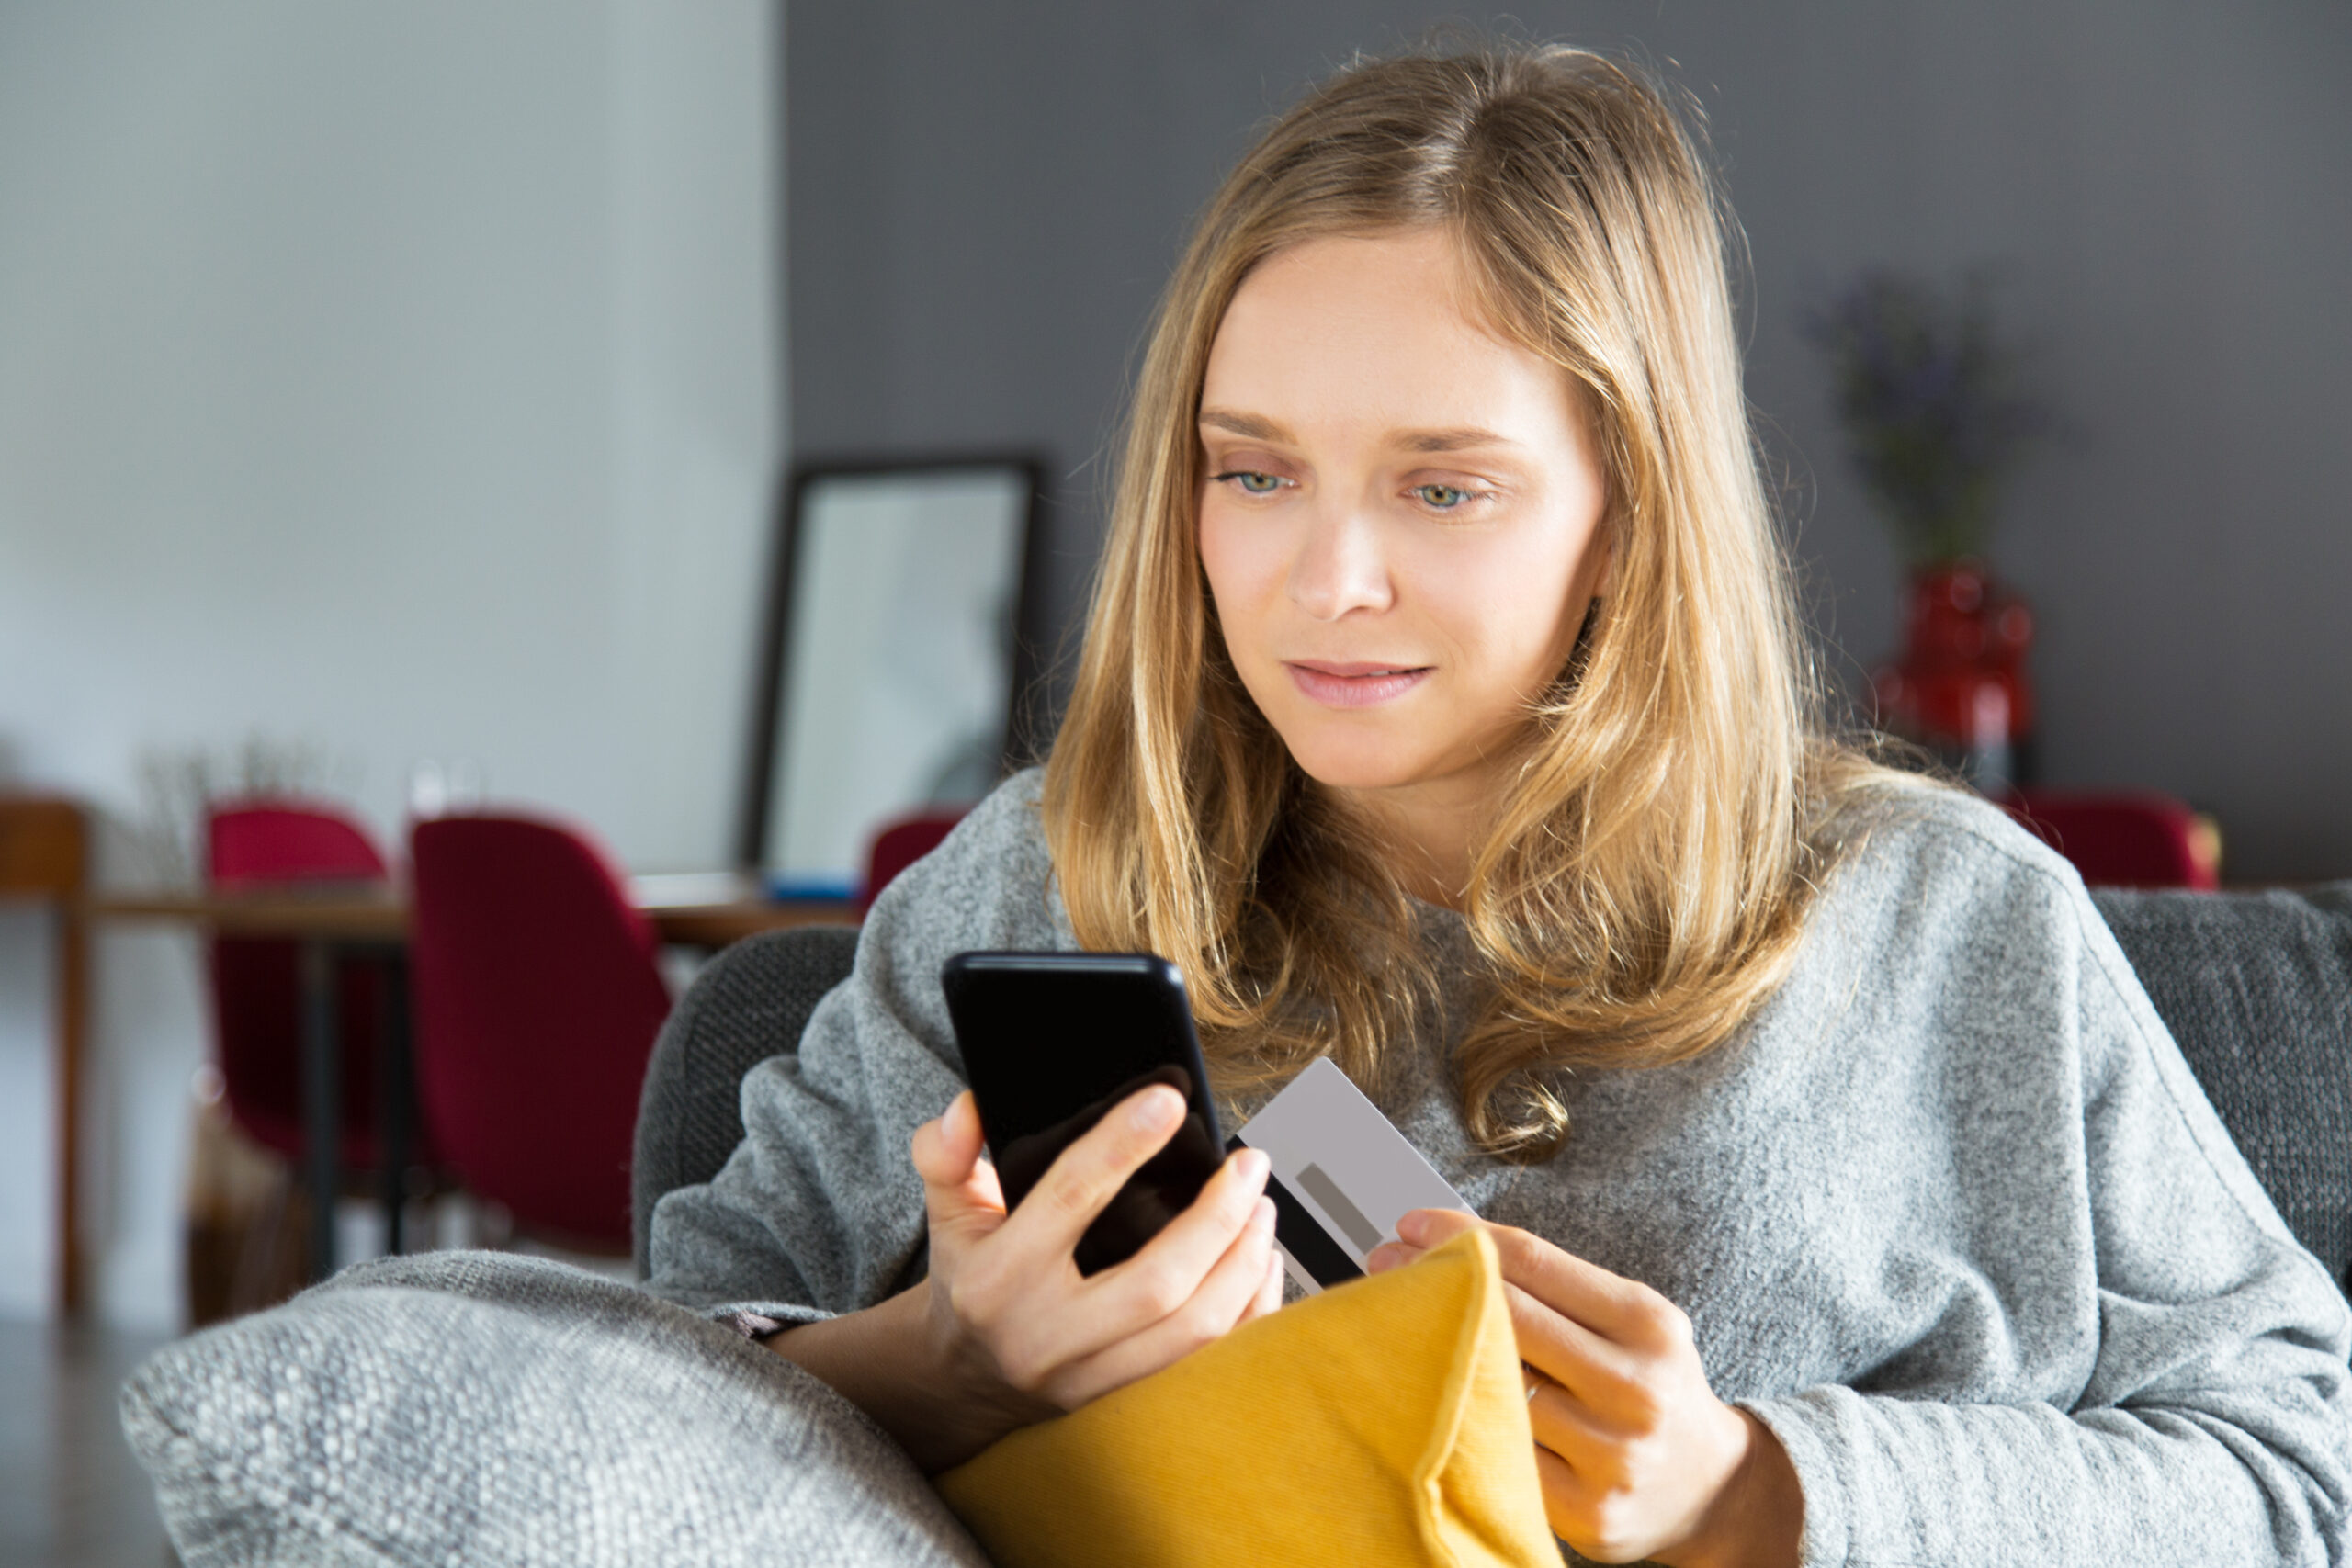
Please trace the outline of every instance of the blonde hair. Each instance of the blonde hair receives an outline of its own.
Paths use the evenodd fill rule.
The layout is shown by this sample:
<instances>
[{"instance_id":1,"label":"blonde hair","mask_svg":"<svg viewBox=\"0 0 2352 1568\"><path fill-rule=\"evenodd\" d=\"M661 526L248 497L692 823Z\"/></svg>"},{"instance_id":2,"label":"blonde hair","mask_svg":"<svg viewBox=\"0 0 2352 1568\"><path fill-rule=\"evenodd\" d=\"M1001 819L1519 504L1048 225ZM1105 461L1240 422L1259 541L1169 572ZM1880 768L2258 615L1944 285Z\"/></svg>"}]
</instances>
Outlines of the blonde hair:
<instances>
[{"instance_id":1,"label":"blonde hair","mask_svg":"<svg viewBox=\"0 0 2352 1568\"><path fill-rule=\"evenodd\" d=\"M1159 309L1138 378L1072 698L1046 770L1043 815L1057 879L1077 937L1090 949L1154 951L1179 963L1226 1093L1276 1081L1326 1054L1376 1093L1396 1082L1437 995L1410 902L1369 830L1302 773L1246 694L1223 646L1194 541L1204 461L1195 423L1210 346L1237 288L1256 264L1307 238L1435 225L1456 239L1483 310L1499 332L1572 376L1589 405L1605 470L1610 581L1560 679L1530 713L1526 757L1474 860L1464 911L1492 993L1451 1062L1472 1133L1491 1153L1540 1159L1566 1135L1556 1076L1581 1065L1653 1065L1690 1058L1724 1041L1789 969L1823 855L1809 830L1822 796L1868 766L1823 739L1792 597L1752 446L1724 255L1725 220L1703 160L1661 91L1629 67L1583 51L1552 47L1360 62L1325 84L1272 126L1206 209Z\"/></svg>"}]
</instances>

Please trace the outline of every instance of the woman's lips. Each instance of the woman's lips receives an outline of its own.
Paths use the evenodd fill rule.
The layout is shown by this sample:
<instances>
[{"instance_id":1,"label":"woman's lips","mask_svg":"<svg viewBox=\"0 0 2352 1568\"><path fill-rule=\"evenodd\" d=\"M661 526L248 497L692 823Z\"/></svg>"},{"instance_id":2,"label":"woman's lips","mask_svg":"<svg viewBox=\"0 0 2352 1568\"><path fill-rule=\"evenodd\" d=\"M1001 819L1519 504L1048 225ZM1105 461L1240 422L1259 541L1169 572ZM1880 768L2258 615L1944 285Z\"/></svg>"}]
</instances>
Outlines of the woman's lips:
<instances>
[{"instance_id":1,"label":"woman's lips","mask_svg":"<svg viewBox=\"0 0 2352 1568\"><path fill-rule=\"evenodd\" d=\"M1295 685L1312 700L1328 706L1351 708L1375 705L1401 696L1432 672L1433 667L1412 667L1369 662L1283 661Z\"/></svg>"}]
</instances>

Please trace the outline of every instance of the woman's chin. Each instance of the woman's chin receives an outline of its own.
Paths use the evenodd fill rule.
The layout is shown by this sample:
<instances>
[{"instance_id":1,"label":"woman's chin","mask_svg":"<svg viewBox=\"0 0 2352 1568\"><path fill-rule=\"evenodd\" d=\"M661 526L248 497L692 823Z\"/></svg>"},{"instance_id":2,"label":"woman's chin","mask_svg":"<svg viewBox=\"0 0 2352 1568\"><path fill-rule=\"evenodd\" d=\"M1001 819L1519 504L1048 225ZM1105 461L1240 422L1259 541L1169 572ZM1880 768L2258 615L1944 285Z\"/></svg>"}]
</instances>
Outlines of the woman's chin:
<instances>
[{"instance_id":1,"label":"woman's chin","mask_svg":"<svg viewBox=\"0 0 2352 1568\"><path fill-rule=\"evenodd\" d=\"M1396 746L1324 745L1288 743L1292 758L1307 776L1329 789L1354 792L1375 792L1403 788L1424 781L1428 769L1416 765L1420 760L1401 758Z\"/></svg>"},{"instance_id":2,"label":"woman's chin","mask_svg":"<svg viewBox=\"0 0 2352 1568\"><path fill-rule=\"evenodd\" d=\"M1420 794L1434 801L1453 798L1464 790L1485 796L1498 787L1498 760L1510 752L1510 734L1491 735L1482 742L1460 734L1430 736L1408 726L1371 727L1309 723L1274 726L1295 762L1311 780L1330 790L1367 795Z\"/></svg>"}]
</instances>

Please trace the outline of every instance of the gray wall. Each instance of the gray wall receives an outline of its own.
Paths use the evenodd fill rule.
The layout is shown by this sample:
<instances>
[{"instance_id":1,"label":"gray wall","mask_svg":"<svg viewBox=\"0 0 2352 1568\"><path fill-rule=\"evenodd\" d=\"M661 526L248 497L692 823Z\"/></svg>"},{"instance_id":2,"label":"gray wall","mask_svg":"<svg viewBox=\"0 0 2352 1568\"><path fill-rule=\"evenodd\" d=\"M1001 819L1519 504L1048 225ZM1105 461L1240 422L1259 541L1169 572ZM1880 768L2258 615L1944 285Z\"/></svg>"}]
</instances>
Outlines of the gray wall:
<instances>
[{"instance_id":1,"label":"gray wall","mask_svg":"<svg viewBox=\"0 0 2352 1568\"><path fill-rule=\"evenodd\" d=\"M2018 485L1996 558L2039 607L2043 776L2052 784L2159 786L2220 814L2234 878L2352 876L2352 13L2325 0L2216 6L2189 0L1997 0L1961 6L1693 0L1515 6L1531 35L1641 51L1701 96L1755 256L1749 386L1788 479L1787 508L1821 621L1856 671L1893 646L1897 569L1844 464L1820 367L1793 330L1806 299L1875 261L1947 274L1979 261L2001 265L2010 321L2039 345L2043 382L2076 428ZM1052 604L1074 615L1099 536L1098 457L1117 416L1128 359L1192 214L1264 117L1358 48L1386 48L1457 11L1400 0L975 6L959 0L793 0L787 17L790 379L799 454L1033 446L1058 466Z\"/></svg>"}]
</instances>

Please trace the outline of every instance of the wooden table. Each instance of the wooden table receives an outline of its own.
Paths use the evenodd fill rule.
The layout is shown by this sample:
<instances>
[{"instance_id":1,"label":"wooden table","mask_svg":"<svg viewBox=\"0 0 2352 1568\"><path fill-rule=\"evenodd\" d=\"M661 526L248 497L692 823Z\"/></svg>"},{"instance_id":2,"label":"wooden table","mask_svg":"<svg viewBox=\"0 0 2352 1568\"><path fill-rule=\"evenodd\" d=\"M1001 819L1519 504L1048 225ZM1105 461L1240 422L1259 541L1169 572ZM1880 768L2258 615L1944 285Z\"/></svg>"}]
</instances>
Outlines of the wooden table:
<instances>
[{"instance_id":1,"label":"wooden table","mask_svg":"<svg viewBox=\"0 0 2352 1568\"><path fill-rule=\"evenodd\" d=\"M337 1036L334 966L342 956L372 956L392 967L378 1087L388 1249L401 1251L404 1177L414 1117L404 969L412 911L404 889L394 885L316 885L246 892L108 894L88 901L89 913L108 919L160 920L187 925L209 935L278 938L299 943L301 1001L302 1100L313 1278L324 1278L334 1267L334 1206L338 1189L342 1055ZM797 926L854 923L850 906L839 901L768 900L752 876L723 873L632 878L632 898L663 943L717 949L758 932Z\"/></svg>"},{"instance_id":2,"label":"wooden table","mask_svg":"<svg viewBox=\"0 0 2352 1568\"><path fill-rule=\"evenodd\" d=\"M59 796L0 795L0 897L30 897L47 901L54 911L56 934L55 1090L58 1244L54 1292L62 1315L76 1316L85 1303L79 1227L80 1091L87 1021L87 942L83 904L89 855L86 815L77 803Z\"/></svg>"},{"instance_id":3,"label":"wooden table","mask_svg":"<svg viewBox=\"0 0 2352 1568\"><path fill-rule=\"evenodd\" d=\"M251 892L130 892L99 894L88 899L88 912L101 919L164 920L200 927L209 934L267 936L299 940L321 939L405 944L412 916L405 890L390 884L322 884ZM639 876L629 879L633 901L664 943L716 949L761 931L812 924L854 924L855 918L847 903L835 900L781 901L765 898L755 877L732 873Z\"/></svg>"}]
</instances>

